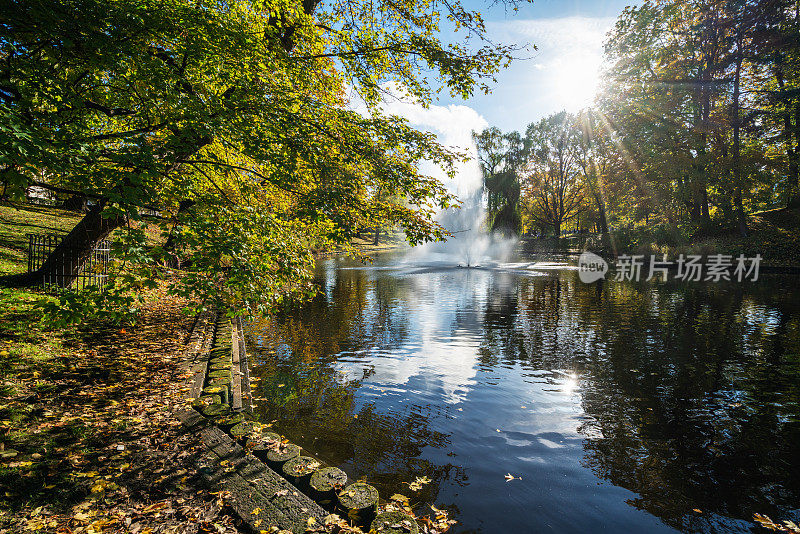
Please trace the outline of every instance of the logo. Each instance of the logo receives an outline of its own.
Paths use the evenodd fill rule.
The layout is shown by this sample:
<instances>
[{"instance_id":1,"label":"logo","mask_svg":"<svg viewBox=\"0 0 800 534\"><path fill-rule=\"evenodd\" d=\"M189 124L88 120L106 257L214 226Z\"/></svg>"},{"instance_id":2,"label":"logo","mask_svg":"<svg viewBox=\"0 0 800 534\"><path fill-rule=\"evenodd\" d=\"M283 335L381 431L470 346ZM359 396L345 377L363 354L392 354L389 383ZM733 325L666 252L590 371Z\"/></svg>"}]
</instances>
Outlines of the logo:
<instances>
[{"instance_id":1,"label":"logo","mask_svg":"<svg viewBox=\"0 0 800 534\"><path fill-rule=\"evenodd\" d=\"M578 259L578 265L579 277L581 281L588 284L604 278L609 269L608 263L601 257L590 252L583 252Z\"/></svg>"}]
</instances>

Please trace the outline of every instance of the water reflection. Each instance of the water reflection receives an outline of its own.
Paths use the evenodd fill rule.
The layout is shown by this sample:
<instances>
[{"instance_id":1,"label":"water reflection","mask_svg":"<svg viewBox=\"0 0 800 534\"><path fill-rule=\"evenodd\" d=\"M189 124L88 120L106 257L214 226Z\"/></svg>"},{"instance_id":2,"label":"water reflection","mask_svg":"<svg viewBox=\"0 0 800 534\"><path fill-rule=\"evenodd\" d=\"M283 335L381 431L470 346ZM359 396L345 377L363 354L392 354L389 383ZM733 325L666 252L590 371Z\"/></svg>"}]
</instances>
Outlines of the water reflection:
<instances>
[{"instance_id":1,"label":"water reflection","mask_svg":"<svg viewBox=\"0 0 800 534\"><path fill-rule=\"evenodd\" d=\"M262 377L259 416L328 462L342 467L353 477L367 476L386 495L403 492L417 502L452 506L461 532L584 531L747 531L753 511L788 518L800 507L800 332L796 278L771 277L754 284L580 284L574 271L522 261L486 269L451 269L436 265L399 267L391 261L366 268L331 260L320 266L321 296L302 310L248 326L255 373ZM425 473L435 481L416 494L403 484ZM506 484L505 472L524 477Z\"/></svg>"}]
</instances>

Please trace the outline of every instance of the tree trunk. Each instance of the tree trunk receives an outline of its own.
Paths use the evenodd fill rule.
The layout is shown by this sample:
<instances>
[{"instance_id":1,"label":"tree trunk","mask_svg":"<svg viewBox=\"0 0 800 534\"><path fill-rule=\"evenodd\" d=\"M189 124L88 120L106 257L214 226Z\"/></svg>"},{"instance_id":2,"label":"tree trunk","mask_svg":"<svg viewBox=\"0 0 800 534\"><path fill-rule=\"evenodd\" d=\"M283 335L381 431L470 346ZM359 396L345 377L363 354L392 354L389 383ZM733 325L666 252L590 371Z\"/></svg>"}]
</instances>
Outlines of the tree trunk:
<instances>
[{"instance_id":1,"label":"tree trunk","mask_svg":"<svg viewBox=\"0 0 800 534\"><path fill-rule=\"evenodd\" d=\"M747 224L742 201L742 193L743 187L741 179L741 136L740 97L740 81L743 58L742 49L742 39L741 28L738 29L737 36L737 50L733 97L733 108L732 112L733 130L733 168L735 192L734 197L734 201L739 231L742 236L747 236Z\"/></svg>"},{"instance_id":2,"label":"tree trunk","mask_svg":"<svg viewBox=\"0 0 800 534\"><path fill-rule=\"evenodd\" d=\"M19 287L37 286L45 283L64 288L69 287L77 278L80 268L90 256L93 248L98 242L106 238L115 229L124 224L126 219L120 216L104 218L101 215L105 201L91 208L83 218L52 252L37 271L6 277L3 281L8 285Z\"/></svg>"},{"instance_id":3,"label":"tree trunk","mask_svg":"<svg viewBox=\"0 0 800 534\"><path fill-rule=\"evenodd\" d=\"M597 200L599 216L599 225L601 233L605 235L609 233L606 211L604 203L601 198Z\"/></svg>"},{"instance_id":4,"label":"tree trunk","mask_svg":"<svg viewBox=\"0 0 800 534\"><path fill-rule=\"evenodd\" d=\"M165 266L168 268L180 269L181 263L180 259L175 252L176 242L175 233L180 221L180 215L186 212L197 203L193 200L181 200L179 204L175 219L175 222L166 241L164 246L165 256Z\"/></svg>"},{"instance_id":5,"label":"tree trunk","mask_svg":"<svg viewBox=\"0 0 800 534\"><path fill-rule=\"evenodd\" d=\"M800 150L800 137L798 137L798 143L796 146L793 137L799 136L797 131L799 128L792 128L791 106L787 101L783 116L784 136L786 140L786 150L788 165L787 188L787 208L800 207L800 165L798 165L798 158ZM775 63L775 76L778 87L781 92L785 90L785 80L783 70L783 56L779 53L776 58Z\"/></svg>"},{"instance_id":6,"label":"tree trunk","mask_svg":"<svg viewBox=\"0 0 800 534\"><path fill-rule=\"evenodd\" d=\"M381 231L379 226L376 226L375 231L374 239L374 243L372 243L376 246L379 245L380 231Z\"/></svg>"},{"instance_id":7,"label":"tree trunk","mask_svg":"<svg viewBox=\"0 0 800 534\"><path fill-rule=\"evenodd\" d=\"M800 102L795 102L795 114L794 135L795 139L794 146L792 153L792 161L790 166L793 166L793 173L796 195L795 194L796 202L795 206L800 206L800 178L798 170L800 166Z\"/></svg>"},{"instance_id":8,"label":"tree trunk","mask_svg":"<svg viewBox=\"0 0 800 534\"><path fill-rule=\"evenodd\" d=\"M86 208L88 198L84 195L76 194L71 196L66 200L62 204L61 208L66 210L83 212Z\"/></svg>"}]
</instances>

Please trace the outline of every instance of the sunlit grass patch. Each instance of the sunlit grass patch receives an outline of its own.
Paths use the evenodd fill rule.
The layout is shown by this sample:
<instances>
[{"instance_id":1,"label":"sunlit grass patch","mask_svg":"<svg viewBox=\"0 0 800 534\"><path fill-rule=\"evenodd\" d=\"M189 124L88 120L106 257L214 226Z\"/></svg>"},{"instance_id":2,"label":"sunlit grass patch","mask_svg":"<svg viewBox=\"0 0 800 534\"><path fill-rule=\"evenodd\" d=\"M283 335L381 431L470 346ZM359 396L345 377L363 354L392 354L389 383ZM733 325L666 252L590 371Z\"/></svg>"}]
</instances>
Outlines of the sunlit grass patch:
<instances>
[{"instance_id":1,"label":"sunlit grass patch","mask_svg":"<svg viewBox=\"0 0 800 534\"><path fill-rule=\"evenodd\" d=\"M81 218L80 213L49 207L17 203L5 203L0 205L0 273L5 274L24 272L27 268L27 260L28 234L67 234Z\"/></svg>"}]
</instances>

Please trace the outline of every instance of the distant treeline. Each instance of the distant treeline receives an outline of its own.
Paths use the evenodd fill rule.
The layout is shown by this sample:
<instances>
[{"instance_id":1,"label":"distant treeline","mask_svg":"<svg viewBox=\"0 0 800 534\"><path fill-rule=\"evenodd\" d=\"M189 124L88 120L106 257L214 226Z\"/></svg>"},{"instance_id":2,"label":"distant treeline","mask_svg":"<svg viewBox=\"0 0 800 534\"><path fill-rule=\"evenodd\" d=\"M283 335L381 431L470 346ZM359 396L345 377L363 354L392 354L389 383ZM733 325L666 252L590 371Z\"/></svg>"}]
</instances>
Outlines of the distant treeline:
<instances>
[{"instance_id":1,"label":"distant treeline","mask_svg":"<svg viewBox=\"0 0 800 534\"><path fill-rule=\"evenodd\" d=\"M747 235L747 214L762 210L800 206L798 163L800 156L800 0L664 0L625 9L606 39L602 90L594 106L575 114L560 112L530 125L523 134L491 128L475 135L482 163L489 200L490 225L498 230L559 235L566 229L607 233L610 229L646 227L675 235L690 236L733 231Z\"/></svg>"}]
</instances>

